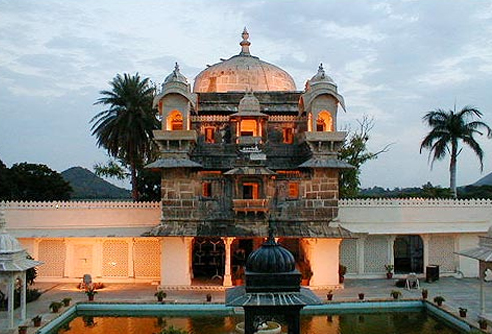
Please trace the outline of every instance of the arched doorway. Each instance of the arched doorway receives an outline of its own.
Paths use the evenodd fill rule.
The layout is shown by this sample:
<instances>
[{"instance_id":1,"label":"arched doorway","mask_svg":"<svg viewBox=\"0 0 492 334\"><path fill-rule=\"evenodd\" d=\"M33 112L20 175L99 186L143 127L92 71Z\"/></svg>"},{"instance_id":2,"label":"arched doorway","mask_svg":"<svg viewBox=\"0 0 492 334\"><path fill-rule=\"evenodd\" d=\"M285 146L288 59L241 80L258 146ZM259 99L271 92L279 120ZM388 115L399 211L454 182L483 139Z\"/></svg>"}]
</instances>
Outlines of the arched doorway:
<instances>
[{"instance_id":1,"label":"arched doorway","mask_svg":"<svg viewBox=\"0 0 492 334\"><path fill-rule=\"evenodd\" d=\"M402 235L396 237L393 248L394 252L394 267L395 273L423 273L423 269L424 265L423 260L423 242L421 237L417 235Z\"/></svg>"},{"instance_id":2,"label":"arched doorway","mask_svg":"<svg viewBox=\"0 0 492 334\"><path fill-rule=\"evenodd\" d=\"M222 285L224 270L225 250L224 241L220 238L210 238L198 237L193 240L192 259L192 266L194 283L199 284L203 283L208 284Z\"/></svg>"}]
</instances>

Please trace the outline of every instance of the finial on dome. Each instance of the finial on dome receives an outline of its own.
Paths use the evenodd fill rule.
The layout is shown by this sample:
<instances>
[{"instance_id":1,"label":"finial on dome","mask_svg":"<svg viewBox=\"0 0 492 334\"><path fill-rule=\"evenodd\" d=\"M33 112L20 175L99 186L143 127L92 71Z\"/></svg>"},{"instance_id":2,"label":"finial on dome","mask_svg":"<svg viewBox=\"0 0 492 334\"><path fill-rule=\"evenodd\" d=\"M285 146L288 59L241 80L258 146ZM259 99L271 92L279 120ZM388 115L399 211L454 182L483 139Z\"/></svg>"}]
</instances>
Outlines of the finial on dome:
<instances>
[{"instance_id":1,"label":"finial on dome","mask_svg":"<svg viewBox=\"0 0 492 334\"><path fill-rule=\"evenodd\" d=\"M323 80L325 77L325 72L323 66L323 65L321 62L318 69L318 74Z\"/></svg>"},{"instance_id":2,"label":"finial on dome","mask_svg":"<svg viewBox=\"0 0 492 334\"><path fill-rule=\"evenodd\" d=\"M179 66L178 62L175 62L175 66L174 70L175 72L179 72Z\"/></svg>"},{"instance_id":3,"label":"finial on dome","mask_svg":"<svg viewBox=\"0 0 492 334\"><path fill-rule=\"evenodd\" d=\"M243 40L240 43L240 44L242 48L240 55L250 55L249 47L251 44L248 39L249 39L249 34L246 27L244 27L244 29L241 36L242 36Z\"/></svg>"}]
</instances>

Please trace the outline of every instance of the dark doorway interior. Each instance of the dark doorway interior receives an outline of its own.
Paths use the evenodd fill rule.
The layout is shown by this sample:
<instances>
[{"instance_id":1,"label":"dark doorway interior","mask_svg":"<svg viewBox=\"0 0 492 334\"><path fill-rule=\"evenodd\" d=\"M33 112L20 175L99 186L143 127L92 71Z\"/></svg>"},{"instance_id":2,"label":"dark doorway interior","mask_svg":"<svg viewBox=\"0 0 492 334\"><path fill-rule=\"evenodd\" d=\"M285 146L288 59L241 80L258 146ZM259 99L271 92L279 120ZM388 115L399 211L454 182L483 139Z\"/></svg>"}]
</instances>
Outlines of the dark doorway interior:
<instances>
[{"instance_id":1,"label":"dark doorway interior","mask_svg":"<svg viewBox=\"0 0 492 334\"><path fill-rule=\"evenodd\" d=\"M420 236L416 235L404 235L402 236L397 236L394 243L394 259L395 273L423 273L423 242Z\"/></svg>"}]
</instances>

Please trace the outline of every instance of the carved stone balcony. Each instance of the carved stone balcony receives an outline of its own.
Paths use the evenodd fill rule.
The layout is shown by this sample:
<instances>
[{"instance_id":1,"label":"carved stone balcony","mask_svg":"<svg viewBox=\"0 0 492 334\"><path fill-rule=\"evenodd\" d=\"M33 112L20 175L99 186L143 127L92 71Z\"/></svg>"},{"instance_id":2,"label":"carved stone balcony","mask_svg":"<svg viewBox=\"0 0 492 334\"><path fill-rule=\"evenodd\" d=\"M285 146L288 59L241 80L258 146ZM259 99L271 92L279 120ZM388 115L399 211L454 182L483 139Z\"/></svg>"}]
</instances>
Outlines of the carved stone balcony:
<instances>
[{"instance_id":1,"label":"carved stone balcony","mask_svg":"<svg viewBox=\"0 0 492 334\"><path fill-rule=\"evenodd\" d=\"M233 209L236 213L239 212L268 212L269 208L269 199L233 199Z\"/></svg>"}]
</instances>

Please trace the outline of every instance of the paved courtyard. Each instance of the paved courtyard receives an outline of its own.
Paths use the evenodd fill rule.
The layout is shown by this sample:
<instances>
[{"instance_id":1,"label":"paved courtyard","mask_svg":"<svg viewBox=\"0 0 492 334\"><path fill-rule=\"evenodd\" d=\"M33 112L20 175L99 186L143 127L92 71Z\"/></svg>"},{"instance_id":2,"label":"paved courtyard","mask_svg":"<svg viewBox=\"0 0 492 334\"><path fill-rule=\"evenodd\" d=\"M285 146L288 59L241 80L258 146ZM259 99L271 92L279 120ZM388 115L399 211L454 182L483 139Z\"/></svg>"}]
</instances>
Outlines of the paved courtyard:
<instances>
[{"instance_id":1,"label":"paved courtyard","mask_svg":"<svg viewBox=\"0 0 492 334\"><path fill-rule=\"evenodd\" d=\"M436 295L441 295L445 298L444 309L452 313L457 313L460 306L468 309L467 321L475 325L479 312L479 306L480 296L478 279L466 278L462 279L447 277L432 283L421 282L421 288L429 289L429 298L430 302ZM397 289L401 291L403 299L418 299L422 297L419 289L407 290L403 288L395 288L395 280L377 279L359 279L355 280L347 279L345 283L345 289L334 291L334 301L357 301L359 292L365 293L365 300L372 300L389 299L391 290ZM75 283L36 283L34 287L44 292L38 300L27 305L28 320L40 313L43 317L43 323L52 319L55 315L49 312L49 304L53 301L59 301L66 297L71 297L73 302L87 301L87 296L77 288ZM149 284L114 284L110 283L96 295L96 301L140 302L145 303L155 302L154 292L157 286ZM211 290L198 286L193 289L167 290L167 299L179 303L204 303L206 294L212 294L214 303L224 303L225 292L216 288ZM486 307L487 312L492 314L492 283L487 283L485 287L487 300ZM315 290L315 292L322 300L326 300L326 290ZM30 321L28 333L35 333L36 329ZM16 331L0 330L0 334L18 333Z\"/></svg>"}]
</instances>

